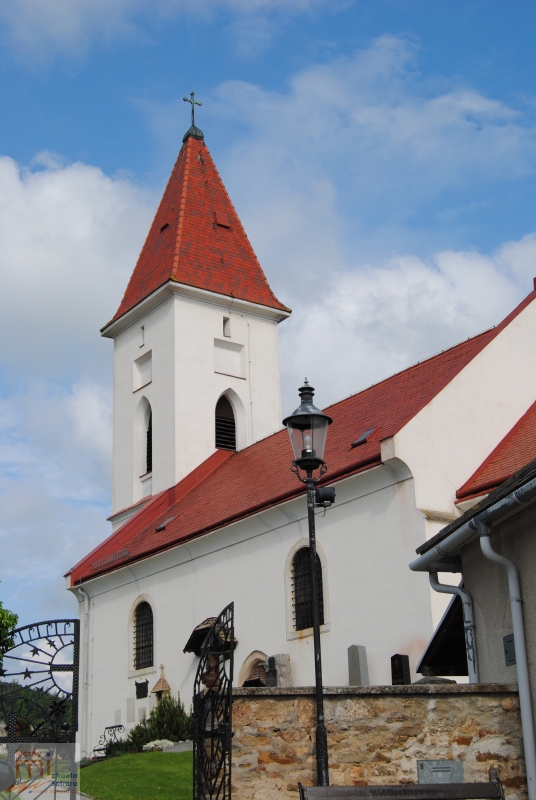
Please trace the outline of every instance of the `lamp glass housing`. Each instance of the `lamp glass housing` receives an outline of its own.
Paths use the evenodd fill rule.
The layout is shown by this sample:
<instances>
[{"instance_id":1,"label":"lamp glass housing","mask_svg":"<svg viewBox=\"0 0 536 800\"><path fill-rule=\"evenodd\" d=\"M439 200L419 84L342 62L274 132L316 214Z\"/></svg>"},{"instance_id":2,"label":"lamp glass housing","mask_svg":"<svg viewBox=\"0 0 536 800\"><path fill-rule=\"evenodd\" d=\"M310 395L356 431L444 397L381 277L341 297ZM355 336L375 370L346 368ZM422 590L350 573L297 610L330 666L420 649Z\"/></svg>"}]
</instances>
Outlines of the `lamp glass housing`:
<instances>
[{"instance_id":1,"label":"lamp glass housing","mask_svg":"<svg viewBox=\"0 0 536 800\"><path fill-rule=\"evenodd\" d=\"M327 429L330 421L329 418L321 414L314 414L310 415L305 414L288 418L287 425L295 460L298 462L304 459L316 459L323 462L327 433Z\"/></svg>"}]
</instances>

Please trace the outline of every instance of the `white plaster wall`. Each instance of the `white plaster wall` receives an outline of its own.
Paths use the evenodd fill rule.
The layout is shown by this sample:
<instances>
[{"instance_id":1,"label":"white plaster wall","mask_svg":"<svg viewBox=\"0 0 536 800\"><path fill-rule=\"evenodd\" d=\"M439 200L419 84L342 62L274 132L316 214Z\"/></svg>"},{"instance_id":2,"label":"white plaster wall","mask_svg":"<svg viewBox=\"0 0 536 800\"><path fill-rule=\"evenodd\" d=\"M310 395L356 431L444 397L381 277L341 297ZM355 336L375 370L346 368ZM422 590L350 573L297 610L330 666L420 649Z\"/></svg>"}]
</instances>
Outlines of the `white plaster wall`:
<instances>
[{"instance_id":1,"label":"white plaster wall","mask_svg":"<svg viewBox=\"0 0 536 800\"><path fill-rule=\"evenodd\" d=\"M156 667L163 662L172 689L189 705L198 658L181 652L194 627L207 617L217 614L228 602L235 601L235 632L239 643L235 653L235 683L243 662L254 649L270 654L290 653L295 685L313 685L313 642L310 634L289 638L287 628L285 563L293 546L308 535L305 500L300 498L141 562L84 584L91 596L90 713L88 720L90 746L94 745L105 726L112 723L116 709L125 723L127 698L135 696L129 626L133 604L142 595L152 598L155 609L155 670L148 676L151 689L158 677ZM324 516L317 516L318 541L324 557L324 585L329 607L328 628L322 635L324 681L326 685L348 685L347 648L353 644L366 645L372 684L390 684L390 656L397 652L409 654L413 670L432 632L427 576L413 574L406 568L424 534L424 520L415 510L412 478L401 479L386 465L338 483L336 505ZM137 707L148 707L145 700L136 702Z\"/></svg>"},{"instance_id":2,"label":"white plaster wall","mask_svg":"<svg viewBox=\"0 0 536 800\"><path fill-rule=\"evenodd\" d=\"M533 301L479 354L390 441L391 456L396 456L407 463L414 477L417 507L450 513L458 513L455 504L455 492L471 475L536 399L536 301Z\"/></svg>"},{"instance_id":3,"label":"white plaster wall","mask_svg":"<svg viewBox=\"0 0 536 800\"><path fill-rule=\"evenodd\" d=\"M176 481L188 474L214 451L214 412L217 401L222 394L227 394L234 408L237 427L237 447L241 449L281 428L281 412L277 324L274 320L233 311L232 306L219 306L201 302L191 298L176 296L175 301L176 359L175 364L175 384L177 423L175 429ZM245 378L216 373L214 367L214 339L244 346ZM230 318L231 337L223 337L223 316Z\"/></svg>"},{"instance_id":4,"label":"white plaster wall","mask_svg":"<svg viewBox=\"0 0 536 800\"><path fill-rule=\"evenodd\" d=\"M280 428L281 422L277 322L258 313L235 312L220 300L203 301L174 294L116 336L114 342L114 421L112 514L128 507L145 496L140 477L140 453L145 446L136 412L143 397L150 403L153 415L153 465L151 490L153 495L177 483L214 452L214 412L218 398L226 392L235 410L238 449L247 446ZM244 378L215 373L214 365L214 339L224 340L244 346ZM133 374L135 360L151 350L152 355L152 382L134 391ZM231 337L223 337L223 316L231 319ZM145 329L142 346L141 325Z\"/></svg>"},{"instance_id":5,"label":"white plaster wall","mask_svg":"<svg viewBox=\"0 0 536 800\"><path fill-rule=\"evenodd\" d=\"M139 449L144 450L144 442L140 440L135 448L136 412L144 397L150 403L153 415L153 457L153 493L172 485L175 472L175 451L169 444L169 432L175 428L173 368L175 345L173 303L170 299L118 335L114 341L113 456L112 514L142 499L142 486L139 480ZM134 361L148 351L152 351L152 382L134 391ZM141 346L140 326L144 326L144 345Z\"/></svg>"},{"instance_id":6,"label":"white plaster wall","mask_svg":"<svg viewBox=\"0 0 536 800\"><path fill-rule=\"evenodd\" d=\"M506 666L502 638L513 633L507 575L503 567L486 559L482 553L479 540L474 540L461 550L465 586L473 597L477 653L480 677L483 682L513 683L517 681L516 665ZM527 652L534 713L536 723L536 582L534 577L536 560L536 503L529 506L492 529L491 541L494 550L512 560L519 570Z\"/></svg>"}]
</instances>

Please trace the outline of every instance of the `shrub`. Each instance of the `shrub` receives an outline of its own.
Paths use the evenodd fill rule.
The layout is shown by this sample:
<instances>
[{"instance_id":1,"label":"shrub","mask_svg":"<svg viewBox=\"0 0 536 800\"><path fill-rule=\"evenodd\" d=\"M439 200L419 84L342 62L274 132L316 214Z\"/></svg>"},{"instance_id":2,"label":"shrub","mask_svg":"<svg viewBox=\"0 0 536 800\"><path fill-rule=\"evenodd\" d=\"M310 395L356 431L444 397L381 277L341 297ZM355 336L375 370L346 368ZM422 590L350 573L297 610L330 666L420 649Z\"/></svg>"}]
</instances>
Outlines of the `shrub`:
<instances>
[{"instance_id":1,"label":"shrub","mask_svg":"<svg viewBox=\"0 0 536 800\"><path fill-rule=\"evenodd\" d=\"M132 752L134 749L129 743L128 739L126 740L119 739L118 741L110 742L106 743L105 753L106 757L113 757L123 755L128 752Z\"/></svg>"},{"instance_id":2,"label":"shrub","mask_svg":"<svg viewBox=\"0 0 536 800\"><path fill-rule=\"evenodd\" d=\"M18 622L18 616L4 607L0 600L0 668L2 668L3 655L6 651L14 646L14 640L11 634L16 627Z\"/></svg>"},{"instance_id":3,"label":"shrub","mask_svg":"<svg viewBox=\"0 0 536 800\"><path fill-rule=\"evenodd\" d=\"M128 744L131 750L142 751L143 745L155 740L167 739L174 742L191 738L193 723L191 714L187 714L182 703L171 697L164 697L151 712L149 719L143 720L130 731L126 744Z\"/></svg>"}]
</instances>

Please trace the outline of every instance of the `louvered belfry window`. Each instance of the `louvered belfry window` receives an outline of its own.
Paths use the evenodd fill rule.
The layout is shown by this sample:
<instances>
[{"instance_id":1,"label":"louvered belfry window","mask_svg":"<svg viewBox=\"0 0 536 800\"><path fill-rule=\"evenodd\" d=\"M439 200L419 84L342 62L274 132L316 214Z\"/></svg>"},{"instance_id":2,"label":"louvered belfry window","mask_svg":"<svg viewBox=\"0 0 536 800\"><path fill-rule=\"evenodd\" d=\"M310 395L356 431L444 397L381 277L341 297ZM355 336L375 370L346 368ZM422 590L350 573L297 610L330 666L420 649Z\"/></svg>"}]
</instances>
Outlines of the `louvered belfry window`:
<instances>
[{"instance_id":1,"label":"louvered belfry window","mask_svg":"<svg viewBox=\"0 0 536 800\"><path fill-rule=\"evenodd\" d=\"M153 666L153 613L149 602L143 601L136 607L134 623L134 655L135 669L142 669Z\"/></svg>"},{"instance_id":2,"label":"louvered belfry window","mask_svg":"<svg viewBox=\"0 0 536 800\"><path fill-rule=\"evenodd\" d=\"M152 471L152 413L151 411L149 419L147 430L146 443L146 473L151 473Z\"/></svg>"},{"instance_id":3,"label":"louvered belfry window","mask_svg":"<svg viewBox=\"0 0 536 800\"><path fill-rule=\"evenodd\" d=\"M296 632L313 627L313 617L312 594L310 576L310 550L307 546L297 551L292 562L292 598L294 625ZM324 614L322 572L320 559L317 553L316 559L318 591L319 601L319 623L324 625Z\"/></svg>"},{"instance_id":4,"label":"louvered belfry window","mask_svg":"<svg viewBox=\"0 0 536 800\"><path fill-rule=\"evenodd\" d=\"M215 412L215 446L219 449L236 450L236 430L234 414L232 407L228 399L223 395L218 401Z\"/></svg>"}]
</instances>

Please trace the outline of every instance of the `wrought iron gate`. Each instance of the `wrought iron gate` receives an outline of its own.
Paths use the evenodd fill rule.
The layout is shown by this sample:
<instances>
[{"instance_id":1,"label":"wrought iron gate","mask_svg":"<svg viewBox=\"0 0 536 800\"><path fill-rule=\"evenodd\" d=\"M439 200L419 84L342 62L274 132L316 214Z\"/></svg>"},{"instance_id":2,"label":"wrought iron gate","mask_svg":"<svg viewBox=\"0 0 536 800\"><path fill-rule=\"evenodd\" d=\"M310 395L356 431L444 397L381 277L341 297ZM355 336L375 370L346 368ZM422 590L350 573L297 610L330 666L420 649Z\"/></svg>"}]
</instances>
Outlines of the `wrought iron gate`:
<instances>
[{"instance_id":1,"label":"wrought iron gate","mask_svg":"<svg viewBox=\"0 0 536 800\"><path fill-rule=\"evenodd\" d=\"M41 744L46 745L55 744L59 747L75 743L78 726L79 634L79 621L75 619L63 619L36 623L15 629L10 637L10 646L3 649L0 655L0 744L7 745L8 762L15 764L15 753L29 744L35 749ZM28 762L30 775L32 765Z\"/></svg>"},{"instance_id":2,"label":"wrought iron gate","mask_svg":"<svg viewBox=\"0 0 536 800\"><path fill-rule=\"evenodd\" d=\"M231 800L232 697L232 689L234 654L234 603L230 603L219 615L208 634L203 647L195 679L193 703L194 723L193 741L194 755L194 800Z\"/></svg>"}]
</instances>

